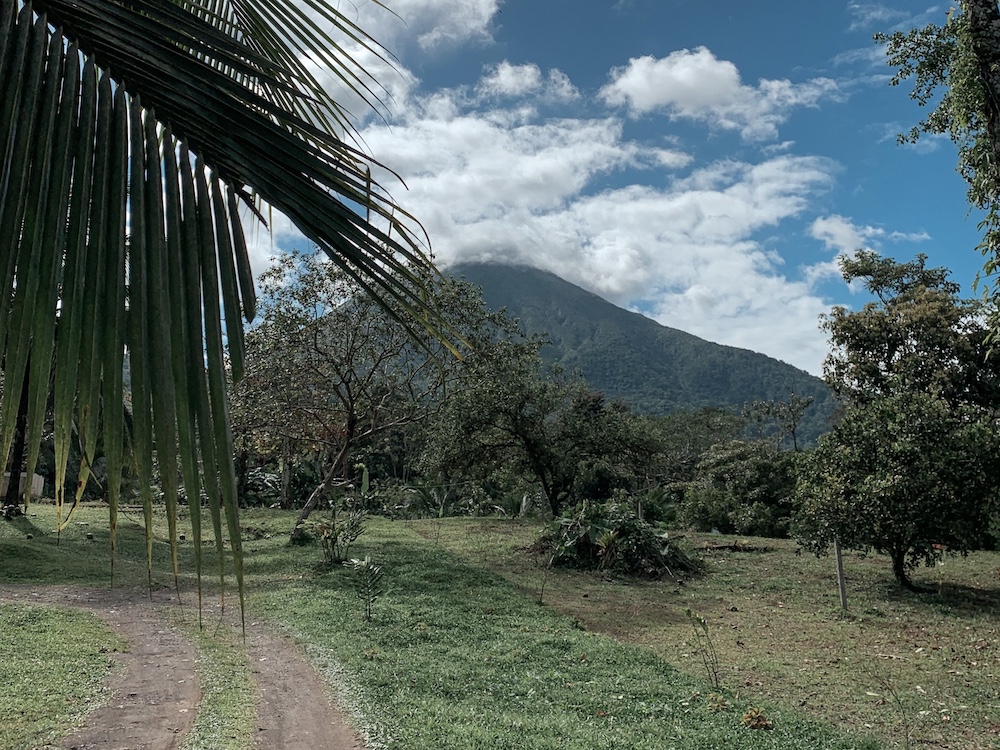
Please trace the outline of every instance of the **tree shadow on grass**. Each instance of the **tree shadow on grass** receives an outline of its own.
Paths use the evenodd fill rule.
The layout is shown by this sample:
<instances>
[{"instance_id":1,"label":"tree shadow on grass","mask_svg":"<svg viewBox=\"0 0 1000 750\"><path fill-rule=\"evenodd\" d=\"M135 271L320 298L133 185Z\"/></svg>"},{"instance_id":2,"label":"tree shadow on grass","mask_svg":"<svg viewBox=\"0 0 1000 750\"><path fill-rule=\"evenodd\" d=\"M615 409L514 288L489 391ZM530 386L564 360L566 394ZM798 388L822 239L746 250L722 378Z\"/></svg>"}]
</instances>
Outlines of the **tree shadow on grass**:
<instances>
[{"instance_id":1,"label":"tree shadow on grass","mask_svg":"<svg viewBox=\"0 0 1000 750\"><path fill-rule=\"evenodd\" d=\"M983 588L952 582L943 582L923 592L916 593L905 590L898 585L886 586L885 597L890 601L906 603L911 606L932 608L944 614L962 617L980 617L991 613L1000 616L1000 587Z\"/></svg>"},{"instance_id":2,"label":"tree shadow on grass","mask_svg":"<svg viewBox=\"0 0 1000 750\"><path fill-rule=\"evenodd\" d=\"M46 536L48 532L37 526L29 516L22 515L11 518L6 521L8 528L12 528L26 537L29 535L36 537Z\"/></svg>"}]
</instances>

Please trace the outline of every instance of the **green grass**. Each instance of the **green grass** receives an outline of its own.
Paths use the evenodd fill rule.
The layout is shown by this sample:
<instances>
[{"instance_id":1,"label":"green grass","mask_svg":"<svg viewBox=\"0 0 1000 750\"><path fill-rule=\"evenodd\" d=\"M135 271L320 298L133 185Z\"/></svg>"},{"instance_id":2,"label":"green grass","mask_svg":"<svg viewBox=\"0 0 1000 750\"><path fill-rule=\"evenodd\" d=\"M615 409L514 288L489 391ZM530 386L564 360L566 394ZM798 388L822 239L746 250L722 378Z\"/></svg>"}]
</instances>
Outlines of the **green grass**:
<instances>
[{"instance_id":1,"label":"green grass","mask_svg":"<svg viewBox=\"0 0 1000 750\"><path fill-rule=\"evenodd\" d=\"M384 594L375 604L373 622L365 622L349 568L324 566L319 546L290 547L286 542L295 514L275 511L243 512L250 613L292 633L334 683L375 746L405 749L498 748L854 748L930 744L961 750L996 748L1000 713L1000 556L982 553L919 572L915 579L935 591L920 597L897 590L884 560L847 555L851 613L840 613L832 560L795 555L793 543L746 539L760 551L702 550L710 573L681 585L669 581L638 583L556 570L548 574L543 605L537 603L544 570L525 550L537 527L505 520L451 519L406 523L375 520L350 555L369 556L385 569ZM101 512L87 508L56 546L42 507L30 541L21 527L0 524L0 556L12 561L0 575L7 580L94 584L107 581L107 543ZM207 629L197 637L201 686L209 686L189 748L207 747L202 737L223 737L231 750L251 747L250 679L240 641L229 631ZM117 580L143 586L146 577L141 530L123 520ZM720 692L711 688L688 609L704 617L719 658ZM157 542L154 585L174 587L164 543ZM741 717L757 707L775 724L771 731L746 729ZM182 586L193 586L190 542L182 545ZM687 540L698 548L721 539L691 534Z\"/></svg>"},{"instance_id":2,"label":"green grass","mask_svg":"<svg viewBox=\"0 0 1000 750\"><path fill-rule=\"evenodd\" d=\"M870 731L899 747L917 743L977 750L1000 747L1000 554L983 552L964 558L947 558L940 567L916 570L914 580L931 590L924 595L902 591L894 582L886 558L845 554L850 612L840 610L833 559L796 554L794 542L765 539L741 539L745 552L717 548L735 540L689 533L686 540L708 562L708 574L679 585L671 581L629 582L565 571L552 571L545 585L546 604L580 621L590 630L641 645L691 676L706 676L692 625L684 613L689 609L705 618L720 661L720 678L724 686L752 700L797 707L815 717L854 731ZM535 526L498 521L470 521L440 525L424 522L413 528L471 562L498 571L529 597L537 598L542 582L542 567L522 549L534 539Z\"/></svg>"},{"instance_id":3,"label":"green grass","mask_svg":"<svg viewBox=\"0 0 1000 750\"><path fill-rule=\"evenodd\" d=\"M82 507L62 534L56 534L54 507L43 504L32 505L31 514L0 525L0 558L5 560L0 582L58 585L109 586L112 581L106 511L92 507ZM166 617L192 640L197 650L197 669L202 698L192 730L185 739L184 750L243 750L252 747L256 724L255 696L249 663L240 636L228 625L218 626L206 619L205 627L199 630L196 613L190 607L162 608ZM145 588L151 582L156 589L174 589L168 546L160 539L154 545L153 578L148 577L140 509L130 509L120 516L114 582L116 586ZM54 639L68 630L72 635L59 641L65 647L38 655L45 664L63 659L72 670L75 660L97 648L111 649L122 645L108 629L94 631L83 626L97 619L69 608L57 608L67 622L81 624L51 631ZM89 702L99 701L103 693L90 682L78 687L58 670L38 690L70 708L79 702L78 692ZM22 744L13 744L0 732L0 748L35 747L45 738L64 734L68 725L58 712L53 712L54 721L39 719L39 729L13 724L10 737L20 737ZM49 629L3 628L7 641L0 635L0 654L34 654L50 640ZM192 545L181 546L181 585L188 590L194 585ZM214 550L206 548L206 597L216 592ZM31 715L45 716L52 708L51 704L37 704ZM17 686L27 682L27 674L11 674L11 682ZM165 535L165 518L158 513L156 527L159 534ZM45 616L46 608L28 607L27 611ZM89 674L82 663L78 673L81 678ZM195 596L187 592L185 602L190 606ZM79 640L87 633L92 640Z\"/></svg>"},{"instance_id":4,"label":"green grass","mask_svg":"<svg viewBox=\"0 0 1000 750\"><path fill-rule=\"evenodd\" d=\"M451 553L402 523L377 521L359 543L356 554L368 554L386 570L385 593L375 605L373 623L363 621L363 604L352 591L349 569L318 567L319 550L305 548L298 555L280 544L251 542L247 571L253 579L251 605L294 633L316 658L350 683L349 699L376 747L447 748L582 748L856 748L877 746L857 736L848 737L773 702L763 708L776 727L770 731L746 729L741 716L760 703L728 692L724 701L710 698L707 684L668 665L648 649L584 630L577 621L531 601L505 578ZM453 530L466 527L462 523L446 523Z\"/></svg>"},{"instance_id":5,"label":"green grass","mask_svg":"<svg viewBox=\"0 0 1000 750\"><path fill-rule=\"evenodd\" d=\"M241 750L252 747L256 729L256 701L249 662L238 632L225 623L199 628L196 617L190 614L179 616L175 613L171 618L195 644L197 651L199 681L202 697L193 727L185 739L182 750Z\"/></svg>"},{"instance_id":6,"label":"green grass","mask_svg":"<svg viewBox=\"0 0 1000 750\"><path fill-rule=\"evenodd\" d=\"M105 696L103 681L115 667L109 653L126 647L97 617L89 613L55 606L4 604L0 606L0 652L2 659L0 676L0 746L9 750L27 750L57 739L76 726L87 712L97 707Z\"/></svg>"}]
</instances>

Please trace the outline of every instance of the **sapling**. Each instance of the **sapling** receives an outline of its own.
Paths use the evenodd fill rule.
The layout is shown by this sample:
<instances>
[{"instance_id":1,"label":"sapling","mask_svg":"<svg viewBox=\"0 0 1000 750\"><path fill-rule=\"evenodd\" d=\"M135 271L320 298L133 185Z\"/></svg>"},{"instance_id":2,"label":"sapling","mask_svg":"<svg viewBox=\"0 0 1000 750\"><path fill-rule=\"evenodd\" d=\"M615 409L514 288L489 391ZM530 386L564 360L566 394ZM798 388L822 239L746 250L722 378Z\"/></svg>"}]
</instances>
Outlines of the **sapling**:
<instances>
[{"instance_id":1,"label":"sapling","mask_svg":"<svg viewBox=\"0 0 1000 750\"><path fill-rule=\"evenodd\" d=\"M374 603L384 592L379 586L383 576L383 571L381 567L373 563L369 555L362 560L358 559L352 559L344 564L352 567L354 572L356 589L358 594L363 600L365 607L365 620L369 623L372 619L372 611Z\"/></svg>"},{"instance_id":2,"label":"sapling","mask_svg":"<svg viewBox=\"0 0 1000 750\"><path fill-rule=\"evenodd\" d=\"M687 617L691 620L695 636L697 650L703 664L709 683L717 690L721 688L720 667L718 656L705 618L692 612L689 608L686 612Z\"/></svg>"}]
</instances>

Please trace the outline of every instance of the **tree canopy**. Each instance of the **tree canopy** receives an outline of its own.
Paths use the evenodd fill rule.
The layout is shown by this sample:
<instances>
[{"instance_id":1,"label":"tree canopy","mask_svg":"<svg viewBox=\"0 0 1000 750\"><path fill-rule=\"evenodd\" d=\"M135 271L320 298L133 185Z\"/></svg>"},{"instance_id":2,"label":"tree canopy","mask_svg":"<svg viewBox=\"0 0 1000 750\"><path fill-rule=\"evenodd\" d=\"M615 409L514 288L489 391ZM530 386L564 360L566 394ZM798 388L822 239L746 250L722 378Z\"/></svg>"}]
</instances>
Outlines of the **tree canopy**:
<instances>
[{"instance_id":1,"label":"tree canopy","mask_svg":"<svg viewBox=\"0 0 1000 750\"><path fill-rule=\"evenodd\" d=\"M967 197L970 205L985 212L980 227L984 235L979 248L985 257L982 276L993 302L1000 300L1000 33L1000 9L996 0L962 0L948 11L943 24L929 24L922 28L876 35L875 39L886 46L888 63L897 71L891 81L893 86L912 79L913 87L911 97L921 106L931 108L927 116L899 139L912 143L925 134L944 134L951 138L958 150L958 170L968 183ZM995 304L990 312L994 331L1000 324Z\"/></svg>"},{"instance_id":2,"label":"tree canopy","mask_svg":"<svg viewBox=\"0 0 1000 750\"><path fill-rule=\"evenodd\" d=\"M233 386L231 405L239 452L263 458L279 453L285 465L305 454L313 455L320 482L299 520L303 519L333 482L348 483L360 452L376 452L376 445L437 415L448 392L462 379L463 361L451 355L444 343L432 334L407 331L396 319L404 314L390 301L376 302L355 279L321 255L296 253L283 256L261 278L260 322L247 335L248 358L245 377ZM478 350L491 347L497 331L507 322L503 315L487 310L478 294L467 284L457 282L430 290L430 301L448 325Z\"/></svg>"},{"instance_id":3,"label":"tree canopy","mask_svg":"<svg viewBox=\"0 0 1000 750\"><path fill-rule=\"evenodd\" d=\"M539 341L500 340L487 356L476 356L469 362L460 385L443 406L429 437L421 463L428 473L484 476L499 470L524 474L541 489L552 515L557 516L568 506L587 499L608 499L616 482L639 475L660 448L656 434L620 403L610 402L594 391L579 377L567 376L558 369L542 376L538 354Z\"/></svg>"},{"instance_id":4,"label":"tree canopy","mask_svg":"<svg viewBox=\"0 0 1000 750\"><path fill-rule=\"evenodd\" d=\"M876 252L861 250L854 256L841 259L842 276L849 283L860 280L875 299L856 312L838 305L823 319L822 326L829 335L832 350L823 367L826 381L838 396L852 406L900 392L925 392L944 399L952 405L977 405L992 411L998 404L995 356L990 358L982 303L959 297L959 286L949 279L946 268L927 268L925 255L904 263L880 257Z\"/></svg>"},{"instance_id":5,"label":"tree canopy","mask_svg":"<svg viewBox=\"0 0 1000 750\"><path fill-rule=\"evenodd\" d=\"M861 279L877 300L856 312L837 307L823 322L834 346L825 366L826 380L845 401L845 416L832 432L824 436L799 472L797 534L808 547L820 553L837 538L845 547L882 552L891 557L895 577L905 586L912 587L907 573L921 561L932 564L944 551L963 552L980 545L997 510L1000 493L1000 446L995 427L998 398L995 358L990 358L980 304L959 298L944 269L927 269L923 256L909 263L899 263L862 251L854 258L840 261L845 280Z\"/></svg>"}]
</instances>

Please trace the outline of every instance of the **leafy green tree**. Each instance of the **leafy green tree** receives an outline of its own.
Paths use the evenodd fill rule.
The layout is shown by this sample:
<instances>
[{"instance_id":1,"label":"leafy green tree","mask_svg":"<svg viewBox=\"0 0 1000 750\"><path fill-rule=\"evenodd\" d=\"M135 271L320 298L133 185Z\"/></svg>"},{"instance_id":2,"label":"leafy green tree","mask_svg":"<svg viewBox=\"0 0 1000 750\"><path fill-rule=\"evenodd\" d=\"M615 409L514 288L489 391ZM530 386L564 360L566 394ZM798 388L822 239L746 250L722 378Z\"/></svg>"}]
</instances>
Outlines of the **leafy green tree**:
<instances>
[{"instance_id":1,"label":"leafy green tree","mask_svg":"<svg viewBox=\"0 0 1000 750\"><path fill-rule=\"evenodd\" d=\"M696 478L685 485L677 520L684 526L704 531L715 529L721 532L773 537L788 537L795 496L797 452L780 450L773 440L733 440L710 447L698 462Z\"/></svg>"},{"instance_id":2,"label":"leafy green tree","mask_svg":"<svg viewBox=\"0 0 1000 750\"><path fill-rule=\"evenodd\" d=\"M915 589L908 573L921 562L932 565L945 551L964 552L979 544L997 506L997 477L1000 470L1000 444L994 426L963 409L956 410L942 399L926 393L910 392L882 396L850 411L832 433L823 437L800 476L799 497L803 506L797 518L797 534L812 551L823 552L837 537L846 548L876 551L890 556L894 577L906 588Z\"/></svg>"},{"instance_id":3,"label":"leafy green tree","mask_svg":"<svg viewBox=\"0 0 1000 750\"><path fill-rule=\"evenodd\" d=\"M857 312L836 307L824 323L833 347L824 368L827 381L846 403L842 424L822 439L800 475L799 495L802 505L797 534L817 552L837 538L846 546L883 552L891 557L895 576L903 586L912 587L907 574L919 561L934 562L943 546L960 553L980 543L997 504L1000 448L994 429L998 400L996 364L985 343L987 332L978 304L960 298L945 269L928 269L922 256L909 263L898 263L864 251L855 258L841 260L846 281L861 279L876 299Z\"/></svg>"},{"instance_id":4,"label":"leafy green tree","mask_svg":"<svg viewBox=\"0 0 1000 750\"><path fill-rule=\"evenodd\" d=\"M650 457L647 469L650 477L644 492L639 487L635 497L639 513L643 519L672 528L678 525L678 508L684 496L684 490L697 476L699 463L706 452L715 445L731 440L743 433L746 427L746 419L734 410L718 407L707 407L692 411L683 411L659 417L645 419L646 429L653 436L658 448Z\"/></svg>"},{"instance_id":5,"label":"leafy green tree","mask_svg":"<svg viewBox=\"0 0 1000 750\"><path fill-rule=\"evenodd\" d=\"M318 255L288 254L261 277L260 323L247 334L246 376L234 386L231 401L238 446L250 453L266 456L281 451L286 463L305 454L316 457L320 478L301 511L296 531L333 485L350 483L359 452L373 447L381 438L430 419L438 410L446 390L457 382L463 364L431 333L414 334L398 322L403 313L391 302L378 304L355 279ZM471 286L457 282L434 290L433 306L468 343L488 343L490 327L499 316L487 310Z\"/></svg>"},{"instance_id":6,"label":"leafy green tree","mask_svg":"<svg viewBox=\"0 0 1000 750\"><path fill-rule=\"evenodd\" d=\"M903 264L869 251L859 251L854 258L841 259L841 272L848 283L860 281L875 299L856 312L837 306L823 319L822 327L829 334L832 351L824 364L824 379L848 408L895 393L922 392L938 396L953 406L972 405L991 415L1000 405L996 358L991 356L981 302L959 298L959 286L948 279L946 268L927 268L925 255Z\"/></svg>"},{"instance_id":7,"label":"leafy green tree","mask_svg":"<svg viewBox=\"0 0 1000 750\"><path fill-rule=\"evenodd\" d=\"M793 392L784 400L758 400L744 407L744 416L748 423L748 428L754 438L761 440L774 440L776 448L790 441L792 450L797 451L803 447L800 432L804 416L814 402L813 396L802 396Z\"/></svg>"},{"instance_id":8,"label":"leafy green tree","mask_svg":"<svg viewBox=\"0 0 1000 750\"><path fill-rule=\"evenodd\" d=\"M803 416L814 400L791 393L786 401L756 401L745 406L741 414L729 414L714 430L703 434L712 441L704 441L686 478L675 484L677 508L674 520L682 526L707 531L714 529L721 532L776 537L786 537L794 505L795 479L799 444L798 431Z\"/></svg>"},{"instance_id":9,"label":"leafy green tree","mask_svg":"<svg viewBox=\"0 0 1000 750\"><path fill-rule=\"evenodd\" d=\"M242 578L224 356L225 342L235 380L242 376L245 356L240 318L252 319L256 308L240 209L262 217L261 200L288 216L303 234L375 296L395 302L406 315L423 310L420 327L436 328L440 322L422 294L430 264L409 218L370 177L379 165L356 146L348 117L319 81L328 74L352 91L375 98L379 86L350 57L340 39L349 38L367 54L385 57L373 41L331 2L206 0L6 0L0 4L0 243L0 332L5 386L0 404L0 456L9 457L27 374L26 469L31 474L40 439L54 353L54 422L58 503L71 433L77 432L89 466L96 446L100 404L122 404L125 351L131 367L135 457L151 546L151 485L156 454L175 547L179 476L189 502L200 570L200 493L205 490L220 554L225 521ZM109 477L121 476L123 423L118 408L106 408L104 426ZM113 532L119 491L115 480L109 488Z\"/></svg>"},{"instance_id":10,"label":"leafy green tree","mask_svg":"<svg viewBox=\"0 0 1000 750\"><path fill-rule=\"evenodd\" d=\"M949 10L942 25L930 24L922 28L876 35L875 39L886 46L888 63L897 70L891 81L894 86L912 78L914 88L910 96L921 106L932 106L930 113L907 133L900 136L901 142L914 142L925 134L947 134L956 145L958 152L958 169L968 184L967 195L970 205L985 212L981 227L984 233L979 249L985 257L983 272L995 303L1000 295L1000 34L1000 11L996 0L962 0ZM993 330L1000 325L995 304L990 311Z\"/></svg>"},{"instance_id":11,"label":"leafy green tree","mask_svg":"<svg viewBox=\"0 0 1000 750\"><path fill-rule=\"evenodd\" d=\"M557 370L546 377L539 376L538 341L521 342L507 339L498 341L487 353L475 355L467 362L460 386L448 397L429 437L420 465L430 474L485 477L497 471L513 471L529 478L541 488L553 516L558 516L564 508L583 499L607 499L616 485L636 477L656 451L655 434L619 403L606 401L601 394L592 392L582 379L567 377Z\"/></svg>"},{"instance_id":12,"label":"leafy green tree","mask_svg":"<svg viewBox=\"0 0 1000 750\"><path fill-rule=\"evenodd\" d=\"M707 407L689 412L679 412L657 418L655 422L662 444L662 452L656 457L658 477L663 484L670 484L688 482L695 478L698 463L705 452L713 446L734 439L746 429L746 420L734 411L718 407Z\"/></svg>"}]
</instances>

